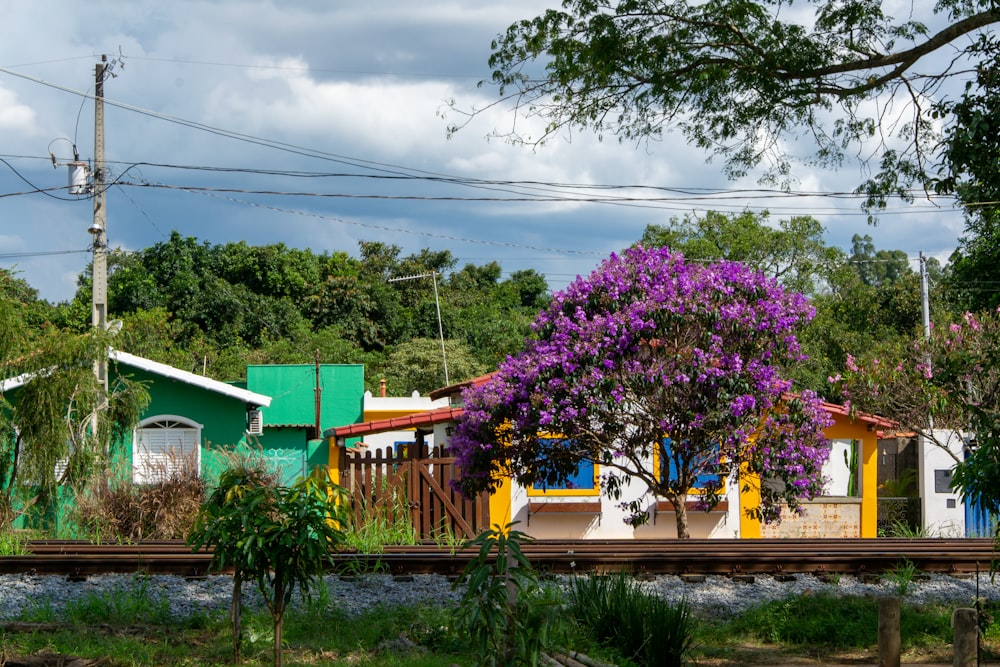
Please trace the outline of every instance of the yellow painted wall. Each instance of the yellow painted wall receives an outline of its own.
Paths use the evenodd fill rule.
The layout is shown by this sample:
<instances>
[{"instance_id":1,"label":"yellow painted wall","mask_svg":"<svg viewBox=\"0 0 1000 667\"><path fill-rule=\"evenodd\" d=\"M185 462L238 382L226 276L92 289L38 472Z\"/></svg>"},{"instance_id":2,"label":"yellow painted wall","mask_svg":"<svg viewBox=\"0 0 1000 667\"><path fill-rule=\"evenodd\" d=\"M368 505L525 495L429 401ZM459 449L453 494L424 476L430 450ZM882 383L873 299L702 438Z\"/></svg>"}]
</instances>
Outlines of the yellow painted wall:
<instances>
[{"instance_id":1,"label":"yellow painted wall","mask_svg":"<svg viewBox=\"0 0 1000 667\"><path fill-rule=\"evenodd\" d=\"M856 440L861 443L859 454L860 462L860 494L861 498L860 521L860 534L856 537L871 538L877 537L877 433L873 430L869 431L867 422L857 421L847 416L833 414L834 424L825 430L825 434L828 439ZM762 532L760 522L745 516L744 508L758 506L760 501L759 480L751 479L748 484L751 488L745 491L741 489L740 500L741 509L740 532L742 538L760 538Z\"/></svg>"},{"instance_id":2,"label":"yellow painted wall","mask_svg":"<svg viewBox=\"0 0 1000 667\"><path fill-rule=\"evenodd\" d=\"M497 525L503 527L510 523L513 519L512 514L512 482L509 477L505 477L494 493L490 495L489 504L490 518L489 520L490 526ZM524 527L519 527L522 531Z\"/></svg>"}]
</instances>

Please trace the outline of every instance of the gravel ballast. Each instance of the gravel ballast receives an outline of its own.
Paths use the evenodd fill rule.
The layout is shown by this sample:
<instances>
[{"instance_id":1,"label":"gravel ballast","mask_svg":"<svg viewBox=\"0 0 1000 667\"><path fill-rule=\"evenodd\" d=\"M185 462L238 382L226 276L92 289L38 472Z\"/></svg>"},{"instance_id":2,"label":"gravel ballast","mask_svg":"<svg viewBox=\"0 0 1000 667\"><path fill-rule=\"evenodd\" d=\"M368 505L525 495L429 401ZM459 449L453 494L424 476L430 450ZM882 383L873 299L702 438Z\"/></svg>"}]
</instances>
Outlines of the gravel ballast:
<instances>
[{"instance_id":1,"label":"gravel ballast","mask_svg":"<svg viewBox=\"0 0 1000 667\"><path fill-rule=\"evenodd\" d=\"M77 581L61 576L23 575L0 575L0 620L11 621L40 616L39 611L48 610L58 619L67 605L95 598L122 599L143 595L154 604L167 600L171 617L182 618L195 614L225 613L229 605L233 578L225 575L192 578L164 575L147 576L118 574L93 576ZM835 595L880 597L899 594L900 583L888 575L870 581L847 575L822 579L812 575L795 575L791 581L782 581L770 574L734 578L712 575L691 578L663 575L641 581L644 588L672 601L687 600L700 615L731 616L768 600L827 592ZM377 606L447 604L459 600L461 590L453 590L451 581L442 575L416 575L401 577L383 574L372 574L356 577L327 576L324 580L327 591L321 598L331 607L348 614L358 614ZM977 576L923 575L908 582L904 600L911 604L938 603L970 607L977 596L985 600L1000 600L1000 581L993 583L987 571ZM251 583L243 588L245 604L251 609L262 606L259 594ZM565 584L567 577L559 577L554 580ZM297 594L293 605L302 604Z\"/></svg>"}]
</instances>

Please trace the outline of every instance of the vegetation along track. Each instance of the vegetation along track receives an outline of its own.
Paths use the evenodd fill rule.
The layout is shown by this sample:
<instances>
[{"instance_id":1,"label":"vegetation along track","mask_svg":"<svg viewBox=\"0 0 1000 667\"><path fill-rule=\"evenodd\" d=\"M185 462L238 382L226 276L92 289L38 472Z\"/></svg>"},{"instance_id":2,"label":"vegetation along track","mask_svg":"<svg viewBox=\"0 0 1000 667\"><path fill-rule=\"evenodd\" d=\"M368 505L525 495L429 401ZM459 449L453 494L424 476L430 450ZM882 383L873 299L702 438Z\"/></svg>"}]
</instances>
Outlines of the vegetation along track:
<instances>
[{"instance_id":1,"label":"vegetation along track","mask_svg":"<svg viewBox=\"0 0 1000 667\"><path fill-rule=\"evenodd\" d=\"M558 573L627 570L642 574L662 574L843 573L847 574L882 573L906 563L923 572L966 573L988 570L995 555L991 539L819 539L693 540L586 540L563 541L539 540L524 546L525 553L538 570ZM150 541L132 544L95 545L84 541L35 541L27 543L28 555L0 556L0 574L39 574L78 575L137 572L198 576L208 574L211 552L193 553L182 541ZM435 573L458 574L475 554L471 551L424 544L388 547L380 554L338 553L333 557L333 569L354 573L367 569L395 574Z\"/></svg>"}]
</instances>

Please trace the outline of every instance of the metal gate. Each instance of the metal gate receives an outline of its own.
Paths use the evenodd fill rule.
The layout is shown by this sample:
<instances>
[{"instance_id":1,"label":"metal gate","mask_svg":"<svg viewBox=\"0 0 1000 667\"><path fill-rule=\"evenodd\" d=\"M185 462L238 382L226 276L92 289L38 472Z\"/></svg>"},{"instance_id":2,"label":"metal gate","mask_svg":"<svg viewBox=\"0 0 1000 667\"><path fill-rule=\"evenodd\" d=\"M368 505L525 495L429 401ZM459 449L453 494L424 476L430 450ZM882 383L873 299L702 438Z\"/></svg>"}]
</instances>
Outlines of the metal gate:
<instances>
[{"instance_id":1,"label":"metal gate","mask_svg":"<svg viewBox=\"0 0 1000 667\"><path fill-rule=\"evenodd\" d=\"M341 449L341 484L351 495L355 523L360 524L372 520L395 521L409 519L418 540L446 541L470 538L489 527L489 495L484 493L475 499L467 499L451 487L450 482L456 475L455 458L438 448L429 450L426 445L409 444L405 449L395 451L389 447L357 453Z\"/></svg>"}]
</instances>

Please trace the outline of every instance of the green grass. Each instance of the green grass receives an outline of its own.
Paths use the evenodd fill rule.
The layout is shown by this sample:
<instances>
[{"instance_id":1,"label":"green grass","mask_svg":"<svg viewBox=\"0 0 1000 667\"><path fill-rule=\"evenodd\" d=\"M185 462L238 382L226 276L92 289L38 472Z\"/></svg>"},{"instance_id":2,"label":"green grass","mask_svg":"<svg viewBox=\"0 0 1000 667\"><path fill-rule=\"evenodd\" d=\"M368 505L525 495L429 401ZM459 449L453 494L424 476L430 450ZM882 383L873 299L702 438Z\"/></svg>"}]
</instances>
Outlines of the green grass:
<instances>
[{"instance_id":1,"label":"green grass","mask_svg":"<svg viewBox=\"0 0 1000 667\"><path fill-rule=\"evenodd\" d=\"M730 655L740 647L770 648L781 654L828 658L839 653L877 653L878 603L876 598L851 597L842 598L826 594L812 594L764 603L732 619L699 624L695 640L697 655L718 657ZM901 606L900 632L903 652L914 656L933 654L949 655L952 639L951 616L955 606L937 605L910 605L903 599ZM997 658L1000 628L990 617L985 634L985 657Z\"/></svg>"},{"instance_id":2,"label":"green grass","mask_svg":"<svg viewBox=\"0 0 1000 667\"><path fill-rule=\"evenodd\" d=\"M40 599L21 615L20 621L45 624L34 630L0 633L0 643L8 655L29 655L45 650L66 655L108 659L108 667L230 665L231 634L225 612L197 613L183 620L171 619L146 579L138 575L119 591L89 595L61 607ZM450 608L433 606L379 607L358 616L347 616L322 589L310 600L295 605L285 618L286 666L357 665L361 667L440 667L477 664L476 656L453 622ZM732 619L699 617L692 625L694 642L688 656L695 665L726 660L733 664L789 662L791 657L807 657L828 662L855 660L869 665L877 651L877 598L842 598L814 593L762 604ZM623 624L664 612L657 624L671 628L685 622L667 613L668 604L658 611L643 606L630 577L579 578L581 589L566 597L567 611L556 633L559 645L623 667L635 667L645 660L613 642L600 646L599 632L614 633ZM950 663L951 616L954 606L909 604L904 598L901 607L901 631L904 655L941 657ZM244 614L245 664L254 667L271 664L271 618L265 611L255 611ZM1000 658L999 604L985 605L984 659L991 662ZM400 651L400 636L421 648L411 651ZM547 595L559 601L558 595L550 589ZM665 665L666 657L651 661ZM631 595L636 603L622 603Z\"/></svg>"},{"instance_id":3,"label":"green grass","mask_svg":"<svg viewBox=\"0 0 1000 667\"><path fill-rule=\"evenodd\" d=\"M335 610L322 612L317 608L289 611L285 621L285 664L318 666L351 664L402 667L444 667L455 664L471 664L472 660L446 626L447 610L430 607L408 607L393 609L376 609L352 619ZM108 659L110 667L168 665L173 667L231 665L231 638L228 621L223 612L191 623L108 623L109 617L84 624L79 618L55 630L46 627L37 631L0 634L0 642L8 655L29 655L45 650L65 655ZM263 611L244 616L244 664L253 667L272 664L272 619ZM400 652L398 645L401 634L422 648ZM390 650L384 647L386 642L396 642Z\"/></svg>"}]
</instances>

